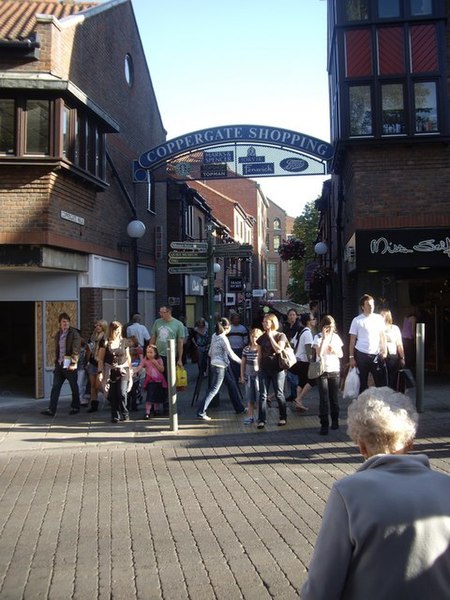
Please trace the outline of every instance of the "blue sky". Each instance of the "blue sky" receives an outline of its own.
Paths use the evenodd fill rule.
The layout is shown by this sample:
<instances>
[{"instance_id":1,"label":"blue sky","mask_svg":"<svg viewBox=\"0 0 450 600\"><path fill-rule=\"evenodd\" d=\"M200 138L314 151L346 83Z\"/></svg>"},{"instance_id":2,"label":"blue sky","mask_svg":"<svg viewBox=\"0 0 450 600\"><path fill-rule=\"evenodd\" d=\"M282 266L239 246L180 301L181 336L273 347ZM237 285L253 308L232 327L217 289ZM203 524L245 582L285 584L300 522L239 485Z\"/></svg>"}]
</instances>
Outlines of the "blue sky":
<instances>
[{"instance_id":1,"label":"blue sky","mask_svg":"<svg viewBox=\"0 0 450 600\"><path fill-rule=\"evenodd\" d=\"M328 88L326 65L326 2L321 0L168 0L131 0L135 13L160 111L169 139L188 132L214 126L236 124L256 124L291 129L329 142ZM314 176L266 178L259 180L264 193L294 217L301 214L305 202L316 198L320 193L324 177Z\"/></svg>"}]
</instances>

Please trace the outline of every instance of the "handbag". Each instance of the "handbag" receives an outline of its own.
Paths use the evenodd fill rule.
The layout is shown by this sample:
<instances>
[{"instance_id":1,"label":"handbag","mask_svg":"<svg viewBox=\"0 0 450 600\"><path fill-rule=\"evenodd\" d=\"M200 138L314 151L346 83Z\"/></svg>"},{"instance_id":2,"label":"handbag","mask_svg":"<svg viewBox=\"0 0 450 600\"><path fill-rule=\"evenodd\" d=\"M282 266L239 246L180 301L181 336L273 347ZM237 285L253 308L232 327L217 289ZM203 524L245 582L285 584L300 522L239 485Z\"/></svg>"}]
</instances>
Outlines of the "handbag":
<instances>
[{"instance_id":1,"label":"handbag","mask_svg":"<svg viewBox=\"0 0 450 600\"><path fill-rule=\"evenodd\" d=\"M322 360L318 360L320 361L311 362L309 363L307 375L308 379L314 379L318 378L322 375L324 371L323 367Z\"/></svg>"},{"instance_id":2,"label":"handbag","mask_svg":"<svg viewBox=\"0 0 450 600\"><path fill-rule=\"evenodd\" d=\"M294 351L288 343L278 355L278 360L279 366L281 370L286 370L291 368L297 361Z\"/></svg>"}]
</instances>

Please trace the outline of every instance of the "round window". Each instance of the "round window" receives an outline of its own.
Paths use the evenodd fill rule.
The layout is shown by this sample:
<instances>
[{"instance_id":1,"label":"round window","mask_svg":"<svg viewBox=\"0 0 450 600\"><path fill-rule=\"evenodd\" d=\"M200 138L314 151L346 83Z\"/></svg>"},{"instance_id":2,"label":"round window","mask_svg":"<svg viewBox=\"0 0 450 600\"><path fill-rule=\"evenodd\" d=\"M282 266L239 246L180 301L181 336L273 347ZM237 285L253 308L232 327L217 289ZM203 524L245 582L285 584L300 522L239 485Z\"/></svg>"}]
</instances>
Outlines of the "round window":
<instances>
[{"instance_id":1,"label":"round window","mask_svg":"<svg viewBox=\"0 0 450 600\"><path fill-rule=\"evenodd\" d=\"M134 76L133 62L132 58L130 54L127 54L125 57L124 70L125 74L125 78L128 85L130 88L133 84Z\"/></svg>"}]
</instances>

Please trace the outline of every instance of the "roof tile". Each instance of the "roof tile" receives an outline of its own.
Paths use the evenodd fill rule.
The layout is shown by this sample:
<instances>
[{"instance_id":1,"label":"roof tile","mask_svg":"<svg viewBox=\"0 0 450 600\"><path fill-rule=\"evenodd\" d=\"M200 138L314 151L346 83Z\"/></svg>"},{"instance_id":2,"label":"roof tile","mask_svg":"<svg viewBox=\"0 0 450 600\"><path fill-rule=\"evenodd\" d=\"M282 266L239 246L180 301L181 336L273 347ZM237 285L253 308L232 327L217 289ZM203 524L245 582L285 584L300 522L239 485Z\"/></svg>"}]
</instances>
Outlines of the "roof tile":
<instances>
[{"instance_id":1,"label":"roof tile","mask_svg":"<svg viewBox=\"0 0 450 600\"><path fill-rule=\"evenodd\" d=\"M29 38L35 28L36 22L36 14L46 14L53 15L59 19L72 15L77 14L98 4L98 2L63 2L56 0L2 0L0 3L0 39L7 40L23 40Z\"/></svg>"}]
</instances>

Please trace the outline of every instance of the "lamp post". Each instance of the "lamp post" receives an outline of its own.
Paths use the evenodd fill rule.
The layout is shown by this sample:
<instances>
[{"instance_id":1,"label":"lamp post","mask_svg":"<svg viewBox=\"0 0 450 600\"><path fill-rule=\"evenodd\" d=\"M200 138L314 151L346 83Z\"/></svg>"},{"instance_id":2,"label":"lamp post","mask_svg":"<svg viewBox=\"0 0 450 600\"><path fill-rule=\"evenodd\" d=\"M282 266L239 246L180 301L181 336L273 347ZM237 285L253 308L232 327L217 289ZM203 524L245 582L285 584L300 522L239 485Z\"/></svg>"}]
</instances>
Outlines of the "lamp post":
<instances>
[{"instance_id":1,"label":"lamp post","mask_svg":"<svg viewBox=\"0 0 450 600\"><path fill-rule=\"evenodd\" d=\"M140 220L134 219L127 224L127 235L131 238L132 254L132 258L130 266L130 284L129 288L130 292L130 313L132 315L138 312L138 263L139 261L137 240L141 238L145 234L146 228L144 223Z\"/></svg>"}]
</instances>

